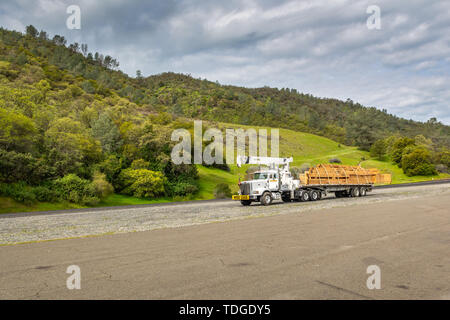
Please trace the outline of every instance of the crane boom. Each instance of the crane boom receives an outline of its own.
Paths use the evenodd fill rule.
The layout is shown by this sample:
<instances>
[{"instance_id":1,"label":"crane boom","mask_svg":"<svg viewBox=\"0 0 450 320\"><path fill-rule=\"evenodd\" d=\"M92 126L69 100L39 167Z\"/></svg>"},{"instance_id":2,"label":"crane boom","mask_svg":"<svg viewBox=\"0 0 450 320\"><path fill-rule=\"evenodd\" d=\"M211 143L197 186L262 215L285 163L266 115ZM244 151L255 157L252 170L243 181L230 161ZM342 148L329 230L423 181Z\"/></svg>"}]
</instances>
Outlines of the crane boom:
<instances>
[{"instance_id":1,"label":"crane boom","mask_svg":"<svg viewBox=\"0 0 450 320\"><path fill-rule=\"evenodd\" d=\"M269 166L280 165L289 165L289 163L293 162L293 157L287 158L263 157L259 157L251 156L250 157L244 156L238 156L237 159L237 166L240 167L244 164L248 164L265 165Z\"/></svg>"}]
</instances>

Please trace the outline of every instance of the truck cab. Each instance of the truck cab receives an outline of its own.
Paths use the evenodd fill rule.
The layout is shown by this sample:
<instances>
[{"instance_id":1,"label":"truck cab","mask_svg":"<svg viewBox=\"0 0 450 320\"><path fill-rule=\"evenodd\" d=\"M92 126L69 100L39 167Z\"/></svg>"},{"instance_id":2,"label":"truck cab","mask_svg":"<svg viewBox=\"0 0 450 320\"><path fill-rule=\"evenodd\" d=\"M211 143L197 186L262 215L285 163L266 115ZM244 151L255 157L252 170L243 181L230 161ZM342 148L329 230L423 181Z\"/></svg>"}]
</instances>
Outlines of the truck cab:
<instances>
[{"instance_id":1,"label":"truck cab","mask_svg":"<svg viewBox=\"0 0 450 320\"><path fill-rule=\"evenodd\" d=\"M251 174L251 179L239 183L240 190L238 195L233 196L233 200L240 200L243 205L249 205L253 202L260 202L265 205L271 204L275 200L285 199L287 196L291 197L291 191L298 187L301 181L293 179L289 170L289 162L293 160L287 158L284 161L282 157L280 162L281 166L272 164L268 169L261 169ZM265 161L264 165L269 165L269 161L274 161L273 158L257 158L252 161L260 164Z\"/></svg>"}]
</instances>

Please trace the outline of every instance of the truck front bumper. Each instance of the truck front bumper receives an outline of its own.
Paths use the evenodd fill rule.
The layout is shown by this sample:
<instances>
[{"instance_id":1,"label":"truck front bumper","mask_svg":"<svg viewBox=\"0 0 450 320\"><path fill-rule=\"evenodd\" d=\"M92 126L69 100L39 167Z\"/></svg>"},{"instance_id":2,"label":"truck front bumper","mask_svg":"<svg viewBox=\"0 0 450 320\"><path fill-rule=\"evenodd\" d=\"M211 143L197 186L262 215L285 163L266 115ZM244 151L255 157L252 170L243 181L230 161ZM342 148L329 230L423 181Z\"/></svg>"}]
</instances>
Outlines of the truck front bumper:
<instances>
[{"instance_id":1,"label":"truck front bumper","mask_svg":"<svg viewBox=\"0 0 450 320\"><path fill-rule=\"evenodd\" d=\"M240 201L245 200L250 200L250 196L248 195L233 195L232 198L232 200L236 200Z\"/></svg>"}]
</instances>

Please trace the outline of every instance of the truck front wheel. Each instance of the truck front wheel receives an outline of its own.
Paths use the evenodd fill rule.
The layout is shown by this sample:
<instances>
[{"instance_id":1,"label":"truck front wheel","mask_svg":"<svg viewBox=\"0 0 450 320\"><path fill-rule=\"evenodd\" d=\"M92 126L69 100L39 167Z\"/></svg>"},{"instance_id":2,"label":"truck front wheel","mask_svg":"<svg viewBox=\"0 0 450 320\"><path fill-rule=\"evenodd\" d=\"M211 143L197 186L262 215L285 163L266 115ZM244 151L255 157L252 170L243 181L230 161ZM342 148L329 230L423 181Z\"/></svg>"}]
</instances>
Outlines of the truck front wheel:
<instances>
[{"instance_id":1,"label":"truck front wheel","mask_svg":"<svg viewBox=\"0 0 450 320\"><path fill-rule=\"evenodd\" d=\"M270 193L269 192L265 192L261 197L261 200L260 200L262 204L266 206L271 204L273 200L273 199Z\"/></svg>"}]
</instances>

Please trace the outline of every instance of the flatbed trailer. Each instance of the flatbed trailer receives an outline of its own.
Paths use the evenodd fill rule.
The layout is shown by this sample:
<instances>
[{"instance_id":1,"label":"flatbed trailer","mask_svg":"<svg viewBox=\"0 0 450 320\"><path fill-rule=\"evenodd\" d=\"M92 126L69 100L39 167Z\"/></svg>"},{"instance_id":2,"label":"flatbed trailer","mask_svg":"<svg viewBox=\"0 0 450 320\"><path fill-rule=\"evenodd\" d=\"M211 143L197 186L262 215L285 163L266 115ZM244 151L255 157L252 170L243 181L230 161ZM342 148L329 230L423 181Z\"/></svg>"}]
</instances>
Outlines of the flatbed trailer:
<instances>
[{"instance_id":1,"label":"flatbed trailer","mask_svg":"<svg viewBox=\"0 0 450 320\"><path fill-rule=\"evenodd\" d=\"M281 197L284 202L295 201L314 201L319 200L324 197L331 193L334 193L336 197L340 198L345 197L355 197L366 196L367 192L372 191L373 185L371 184L359 184L337 185L333 185L313 184L299 187L292 192L287 191L283 193Z\"/></svg>"}]
</instances>

